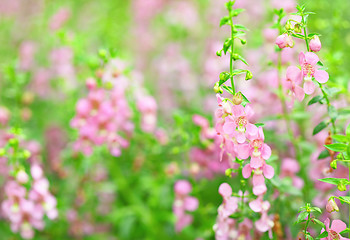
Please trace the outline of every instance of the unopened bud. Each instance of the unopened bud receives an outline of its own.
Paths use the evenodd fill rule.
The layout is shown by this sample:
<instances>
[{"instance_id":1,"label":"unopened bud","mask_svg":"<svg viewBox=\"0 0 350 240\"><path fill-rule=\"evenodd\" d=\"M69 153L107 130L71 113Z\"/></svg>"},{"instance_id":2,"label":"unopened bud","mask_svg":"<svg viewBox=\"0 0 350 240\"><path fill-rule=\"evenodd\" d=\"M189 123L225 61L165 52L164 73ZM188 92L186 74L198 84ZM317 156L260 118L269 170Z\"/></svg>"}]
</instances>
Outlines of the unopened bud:
<instances>
[{"instance_id":1,"label":"unopened bud","mask_svg":"<svg viewBox=\"0 0 350 240\"><path fill-rule=\"evenodd\" d=\"M316 34L311 40L309 44L311 50L315 52L321 51L320 50L322 45L321 44L319 37Z\"/></svg>"},{"instance_id":2,"label":"unopened bud","mask_svg":"<svg viewBox=\"0 0 350 240\"><path fill-rule=\"evenodd\" d=\"M241 44L244 45L248 42L244 39L241 39Z\"/></svg>"},{"instance_id":3,"label":"unopened bud","mask_svg":"<svg viewBox=\"0 0 350 240\"><path fill-rule=\"evenodd\" d=\"M248 70L246 73L246 77L245 80L249 80L252 79L253 75L251 71Z\"/></svg>"},{"instance_id":4,"label":"unopened bud","mask_svg":"<svg viewBox=\"0 0 350 240\"><path fill-rule=\"evenodd\" d=\"M16 179L20 184L24 184L27 183L29 178L28 177L27 173L23 170L19 170L16 175Z\"/></svg>"},{"instance_id":5,"label":"unopened bud","mask_svg":"<svg viewBox=\"0 0 350 240\"><path fill-rule=\"evenodd\" d=\"M240 105L243 101L243 97L241 93L239 92L237 93L233 96L233 97L232 101L234 105Z\"/></svg>"},{"instance_id":6,"label":"unopened bud","mask_svg":"<svg viewBox=\"0 0 350 240\"><path fill-rule=\"evenodd\" d=\"M6 154L6 150L2 148L0 148L0 157L4 156Z\"/></svg>"},{"instance_id":7,"label":"unopened bud","mask_svg":"<svg viewBox=\"0 0 350 240\"><path fill-rule=\"evenodd\" d=\"M338 212L339 210L339 209L334 199L335 198L329 198L329 199L326 205L326 210L330 213L335 211Z\"/></svg>"},{"instance_id":8,"label":"unopened bud","mask_svg":"<svg viewBox=\"0 0 350 240\"><path fill-rule=\"evenodd\" d=\"M346 185L342 182L340 182L337 186L339 191L346 191L347 190Z\"/></svg>"},{"instance_id":9,"label":"unopened bud","mask_svg":"<svg viewBox=\"0 0 350 240\"><path fill-rule=\"evenodd\" d=\"M26 150L24 150L23 153L22 152L24 158L26 159L30 158L31 154L30 151Z\"/></svg>"},{"instance_id":10,"label":"unopened bud","mask_svg":"<svg viewBox=\"0 0 350 240\"><path fill-rule=\"evenodd\" d=\"M230 74L227 72L221 72L219 76L220 80L222 81L226 81L228 78L229 80Z\"/></svg>"},{"instance_id":11,"label":"unopened bud","mask_svg":"<svg viewBox=\"0 0 350 240\"><path fill-rule=\"evenodd\" d=\"M233 61L234 59L235 61L239 59L239 55L235 53L236 54L232 54Z\"/></svg>"},{"instance_id":12,"label":"unopened bud","mask_svg":"<svg viewBox=\"0 0 350 240\"><path fill-rule=\"evenodd\" d=\"M217 51L216 54L217 56L221 57L222 55L222 51L220 50L221 51Z\"/></svg>"},{"instance_id":13,"label":"unopened bud","mask_svg":"<svg viewBox=\"0 0 350 240\"><path fill-rule=\"evenodd\" d=\"M294 46L294 42L292 38L292 37L285 33L277 37L275 44L279 46L278 47L282 49L283 48L288 47L293 48Z\"/></svg>"},{"instance_id":14,"label":"unopened bud","mask_svg":"<svg viewBox=\"0 0 350 240\"><path fill-rule=\"evenodd\" d=\"M222 94L223 92L222 88L220 87L218 82L216 82L213 88L214 92L217 93Z\"/></svg>"},{"instance_id":15,"label":"unopened bud","mask_svg":"<svg viewBox=\"0 0 350 240\"><path fill-rule=\"evenodd\" d=\"M232 172L234 171L230 168L228 168L227 170L226 168L225 174L226 176L231 178L232 176Z\"/></svg>"},{"instance_id":16,"label":"unopened bud","mask_svg":"<svg viewBox=\"0 0 350 240\"><path fill-rule=\"evenodd\" d=\"M286 26L285 24L285 28L287 31L291 30L295 29L294 28L290 21L287 21Z\"/></svg>"},{"instance_id":17,"label":"unopened bud","mask_svg":"<svg viewBox=\"0 0 350 240\"><path fill-rule=\"evenodd\" d=\"M8 141L8 142L11 147L14 147L18 145L18 139L14 138L13 138Z\"/></svg>"},{"instance_id":18,"label":"unopened bud","mask_svg":"<svg viewBox=\"0 0 350 240\"><path fill-rule=\"evenodd\" d=\"M301 28L300 24L295 24L294 27L294 32L297 33L301 33Z\"/></svg>"},{"instance_id":19,"label":"unopened bud","mask_svg":"<svg viewBox=\"0 0 350 240\"><path fill-rule=\"evenodd\" d=\"M337 160L333 160L330 164L330 167L334 169L337 169Z\"/></svg>"}]
</instances>

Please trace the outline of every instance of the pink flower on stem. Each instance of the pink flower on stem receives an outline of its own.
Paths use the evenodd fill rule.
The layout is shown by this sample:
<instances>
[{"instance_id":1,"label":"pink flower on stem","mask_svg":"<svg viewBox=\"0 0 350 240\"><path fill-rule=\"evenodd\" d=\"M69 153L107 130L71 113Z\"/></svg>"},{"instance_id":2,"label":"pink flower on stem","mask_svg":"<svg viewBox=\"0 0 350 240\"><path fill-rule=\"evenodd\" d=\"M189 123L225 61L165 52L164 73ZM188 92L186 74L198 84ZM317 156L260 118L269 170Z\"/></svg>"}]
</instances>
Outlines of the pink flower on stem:
<instances>
[{"instance_id":1,"label":"pink flower on stem","mask_svg":"<svg viewBox=\"0 0 350 240\"><path fill-rule=\"evenodd\" d=\"M304 99L305 95L303 88L302 88L299 86L302 82L301 73L299 69L295 66L289 66L287 69L285 87L288 89L293 93L293 96L297 98L300 102Z\"/></svg>"},{"instance_id":2,"label":"pink flower on stem","mask_svg":"<svg viewBox=\"0 0 350 240\"><path fill-rule=\"evenodd\" d=\"M312 94L315 90L315 86L312 80L313 76L319 83L324 83L328 81L329 77L328 73L326 71L317 69L317 63L319 60L318 56L314 53L313 52L309 52L305 53L305 55L302 51L299 55L299 62L301 66L301 73L305 81L304 83L304 87L303 87L306 94Z\"/></svg>"},{"instance_id":3,"label":"pink flower on stem","mask_svg":"<svg viewBox=\"0 0 350 240\"><path fill-rule=\"evenodd\" d=\"M278 47L282 49L283 48L288 47L293 48L294 44L294 42L292 38L292 37L285 33L286 34L283 34L277 37L275 44L279 46Z\"/></svg>"},{"instance_id":4,"label":"pink flower on stem","mask_svg":"<svg viewBox=\"0 0 350 240\"><path fill-rule=\"evenodd\" d=\"M326 227L326 231L328 232L328 236L325 238L320 239L323 240L349 240L349 238L345 238L340 235L339 233L346 229L347 227L345 223L343 221L339 220L333 220L333 221L330 228L330 220L328 217L324 222L324 223ZM324 230L323 228L321 233L325 231Z\"/></svg>"},{"instance_id":5,"label":"pink flower on stem","mask_svg":"<svg viewBox=\"0 0 350 240\"><path fill-rule=\"evenodd\" d=\"M192 187L190 183L186 180L180 180L175 183L174 187L175 195L175 200L173 206L173 211L176 217L176 223L175 228L176 232L180 232L183 228L191 224L193 220L192 216L186 213L186 211L191 211L189 212L195 211L198 207L198 199L194 197L187 195L192 191Z\"/></svg>"},{"instance_id":6,"label":"pink flower on stem","mask_svg":"<svg viewBox=\"0 0 350 240\"><path fill-rule=\"evenodd\" d=\"M309 44L311 51L316 52L320 51L322 45L321 44L319 37L316 34L311 40Z\"/></svg>"},{"instance_id":7,"label":"pink flower on stem","mask_svg":"<svg viewBox=\"0 0 350 240\"><path fill-rule=\"evenodd\" d=\"M236 198L232 196L232 189L230 185L226 183L222 183L219 188L219 193L223 198L223 202L220 206L218 210L219 214L220 215L224 218L228 218L231 215L237 210L238 206Z\"/></svg>"},{"instance_id":8,"label":"pink flower on stem","mask_svg":"<svg viewBox=\"0 0 350 240\"><path fill-rule=\"evenodd\" d=\"M250 106L243 107L242 105L234 105L232 108L232 115L229 116L225 118L225 122L223 126L223 131L230 136L234 137L237 141L239 143L243 143L246 141L246 137L254 135L256 135L258 131L258 128L253 124L249 123L249 119L253 114L253 112Z\"/></svg>"},{"instance_id":9,"label":"pink flower on stem","mask_svg":"<svg viewBox=\"0 0 350 240\"><path fill-rule=\"evenodd\" d=\"M271 149L268 145L264 143L264 134L262 128L263 127L259 127L257 134L253 136L249 136L248 138L250 141L249 143L241 144L237 146L238 156L238 158L243 159L247 159L250 155L251 159L251 163L250 163L252 168L258 168L262 166L263 166L264 160L268 160L271 155Z\"/></svg>"},{"instance_id":10,"label":"pink flower on stem","mask_svg":"<svg viewBox=\"0 0 350 240\"><path fill-rule=\"evenodd\" d=\"M254 168L253 183L253 193L256 195L261 195L265 193L267 189L265 183L265 178L270 179L274 176L274 170L272 166L265 164L260 168ZM248 178L251 174L253 169L250 164L248 164L243 167L242 172L244 178Z\"/></svg>"}]
</instances>

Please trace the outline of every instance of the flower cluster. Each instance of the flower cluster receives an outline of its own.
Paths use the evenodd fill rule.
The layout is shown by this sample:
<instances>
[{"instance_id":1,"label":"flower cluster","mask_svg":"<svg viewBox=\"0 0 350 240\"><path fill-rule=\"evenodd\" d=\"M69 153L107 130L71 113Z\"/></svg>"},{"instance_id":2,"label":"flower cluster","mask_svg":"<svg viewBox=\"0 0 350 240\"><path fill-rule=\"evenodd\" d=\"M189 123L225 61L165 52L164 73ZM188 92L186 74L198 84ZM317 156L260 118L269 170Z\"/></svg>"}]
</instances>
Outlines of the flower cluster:
<instances>
[{"instance_id":1,"label":"flower cluster","mask_svg":"<svg viewBox=\"0 0 350 240\"><path fill-rule=\"evenodd\" d=\"M45 215L52 220L58 217L58 212L56 207L57 203L56 198L49 192L49 181L45 178L42 167L35 161L32 161L30 165L30 175L27 174L23 167L15 167L9 166L9 169L13 169L10 173L4 186L4 190L6 198L1 204L2 214L11 222L11 230L14 232L20 232L21 236L26 239L30 239L34 237L34 229L41 230L45 227L44 218ZM13 172L15 176L11 176ZM27 186L29 186L29 191L27 187Z\"/></svg>"},{"instance_id":2,"label":"flower cluster","mask_svg":"<svg viewBox=\"0 0 350 240\"><path fill-rule=\"evenodd\" d=\"M134 129L132 105L130 105L127 97L132 96L137 100L137 107L141 114L142 121L141 127L145 132L156 133L157 105L154 98L145 94L138 80L139 76L136 73L130 78L123 74L127 67L125 63L117 59L112 59L104 69L100 69L98 73L104 87L99 87L95 79L90 78L85 82L88 89L88 96L79 100L76 106L76 115L71 122L71 126L79 130L79 137L74 145L74 149L87 155L93 154L93 146L106 145L112 155L117 157L121 155L121 149L129 146L128 138L130 138ZM132 87L138 90L129 94Z\"/></svg>"},{"instance_id":3,"label":"flower cluster","mask_svg":"<svg viewBox=\"0 0 350 240\"><path fill-rule=\"evenodd\" d=\"M176 217L176 222L175 229L178 233L179 232L185 227L191 224L193 220L193 217L189 214L186 213L186 211L190 211L191 212L195 211L198 207L198 199L189 195L189 194L192 190L192 186L191 185L188 181L184 180L178 180L175 184L174 186L175 198L173 206L173 211Z\"/></svg>"}]
</instances>

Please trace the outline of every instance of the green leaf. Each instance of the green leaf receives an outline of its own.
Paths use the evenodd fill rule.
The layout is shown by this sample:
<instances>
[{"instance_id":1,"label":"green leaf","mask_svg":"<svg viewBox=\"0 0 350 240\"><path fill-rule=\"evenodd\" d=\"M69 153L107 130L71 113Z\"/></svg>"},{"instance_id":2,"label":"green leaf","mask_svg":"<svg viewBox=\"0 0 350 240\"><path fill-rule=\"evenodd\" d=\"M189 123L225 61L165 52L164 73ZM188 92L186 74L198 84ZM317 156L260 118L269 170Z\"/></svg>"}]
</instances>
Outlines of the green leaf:
<instances>
[{"instance_id":1,"label":"green leaf","mask_svg":"<svg viewBox=\"0 0 350 240\"><path fill-rule=\"evenodd\" d=\"M304 35L298 34L300 33L292 33L292 36L297 38L304 39L305 39Z\"/></svg>"},{"instance_id":2,"label":"green leaf","mask_svg":"<svg viewBox=\"0 0 350 240\"><path fill-rule=\"evenodd\" d=\"M220 86L226 82L230 77L230 73L228 72L221 72L220 75L219 86Z\"/></svg>"},{"instance_id":3,"label":"green leaf","mask_svg":"<svg viewBox=\"0 0 350 240\"><path fill-rule=\"evenodd\" d=\"M349 138L350 136L350 124L349 124L346 129L346 134Z\"/></svg>"},{"instance_id":4,"label":"green leaf","mask_svg":"<svg viewBox=\"0 0 350 240\"><path fill-rule=\"evenodd\" d=\"M328 149L335 152L344 152L346 150L347 146L346 144L338 143L332 143L334 144L324 145L327 149Z\"/></svg>"},{"instance_id":5,"label":"green leaf","mask_svg":"<svg viewBox=\"0 0 350 240\"><path fill-rule=\"evenodd\" d=\"M309 213L305 211L306 212L301 212L298 216L297 221L294 223L298 223L297 224L302 222L305 221L306 221L306 219L309 214Z\"/></svg>"},{"instance_id":6,"label":"green leaf","mask_svg":"<svg viewBox=\"0 0 350 240\"><path fill-rule=\"evenodd\" d=\"M349 137L348 137L344 135L336 134L338 135L332 135L332 139L333 139L339 142L348 143L349 141Z\"/></svg>"},{"instance_id":7,"label":"green leaf","mask_svg":"<svg viewBox=\"0 0 350 240\"><path fill-rule=\"evenodd\" d=\"M346 229L340 232L340 234L350 233L348 232L350 232L350 228L346 228Z\"/></svg>"},{"instance_id":8,"label":"green leaf","mask_svg":"<svg viewBox=\"0 0 350 240\"><path fill-rule=\"evenodd\" d=\"M244 94L240 92L242 95L243 99L242 104L244 107L249 103L250 103L250 102Z\"/></svg>"},{"instance_id":9,"label":"green leaf","mask_svg":"<svg viewBox=\"0 0 350 240\"><path fill-rule=\"evenodd\" d=\"M323 96L319 95L314 97L308 102L308 105L311 105L315 103L320 102L323 98L324 100Z\"/></svg>"},{"instance_id":10,"label":"green leaf","mask_svg":"<svg viewBox=\"0 0 350 240\"><path fill-rule=\"evenodd\" d=\"M309 240L314 240L314 239L308 232L306 235L306 239Z\"/></svg>"},{"instance_id":11,"label":"green leaf","mask_svg":"<svg viewBox=\"0 0 350 240\"><path fill-rule=\"evenodd\" d=\"M349 185L350 183L347 179L341 178L325 178L323 179L318 179L319 181L335 185L339 186L338 185L340 184Z\"/></svg>"},{"instance_id":12,"label":"green leaf","mask_svg":"<svg viewBox=\"0 0 350 240\"><path fill-rule=\"evenodd\" d=\"M337 93L341 91L340 89L336 88L324 88L325 93L326 92L329 97L330 97Z\"/></svg>"},{"instance_id":13,"label":"green leaf","mask_svg":"<svg viewBox=\"0 0 350 240\"><path fill-rule=\"evenodd\" d=\"M224 16L220 21L220 26L219 24L220 27L227 24L228 25L230 25L231 21L230 22L230 17L228 16Z\"/></svg>"},{"instance_id":14,"label":"green leaf","mask_svg":"<svg viewBox=\"0 0 350 240\"><path fill-rule=\"evenodd\" d=\"M342 202L346 203L350 205L350 196L341 196L337 198Z\"/></svg>"},{"instance_id":15,"label":"green leaf","mask_svg":"<svg viewBox=\"0 0 350 240\"><path fill-rule=\"evenodd\" d=\"M249 65L245 59L240 55L238 54L234 54L236 59L238 59L242 61L242 62L248 66Z\"/></svg>"},{"instance_id":16,"label":"green leaf","mask_svg":"<svg viewBox=\"0 0 350 240\"><path fill-rule=\"evenodd\" d=\"M313 130L313 135L315 135L324 129L329 125L323 121L317 125Z\"/></svg>"},{"instance_id":17,"label":"green leaf","mask_svg":"<svg viewBox=\"0 0 350 240\"><path fill-rule=\"evenodd\" d=\"M319 220L315 218L315 219L312 220L313 222L319 225L323 228L325 228L325 224Z\"/></svg>"},{"instance_id":18,"label":"green leaf","mask_svg":"<svg viewBox=\"0 0 350 240\"><path fill-rule=\"evenodd\" d=\"M232 12L232 16L237 16L241 13L245 11L245 9L237 8L238 9L234 9Z\"/></svg>"},{"instance_id":19,"label":"green leaf","mask_svg":"<svg viewBox=\"0 0 350 240\"><path fill-rule=\"evenodd\" d=\"M248 29L243 25L239 24L235 24L234 27L235 29L243 31L248 31Z\"/></svg>"},{"instance_id":20,"label":"green leaf","mask_svg":"<svg viewBox=\"0 0 350 240\"><path fill-rule=\"evenodd\" d=\"M308 38L313 38L315 36L322 36L320 34L316 33L310 33L309 35L308 33Z\"/></svg>"},{"instance_id":21,"label":"green leaf","mask_svg":"<svg viewBox=\"0 0 350 240\"><path fill-rule=\"evenodd\" d=\"M326 158L330 156L329 151L326 149L324 150L319 154L318 159L322 159Z\"/></svg>"},{"instance_id":22,"label":"green leaf","mask_svg":"<svg viewBox=\"0 0 350 240\"><path fill-rule=\"evenodd\" d=\"M332 120L336 120L337 116L338 118L338 113L335 107L331 105L332 106L328 106L328 111L329 115Z\"/></svg>"},{"instance_id":23,"label":"green leaf","mask_svg":"<svg viewBox=\"0 0 350 240\"><path fill-rule=\"evenodd\" d=\"M233 95L234 94L232 88L228 86L225 85L221 87L224 89L229 93Z\"/></svg>"},{"instance_id":24,"label":"green leaf","mask_svg":"<svg viewBox=\"0 0 350 240\"><path fill-rule=\"evenodd\" d=\"M226 54L229 48L231 47L232 43L232 38L228 38L228 40L227 38L223 45L223 50L225 54Z\"/></svg>"},{"instance_id":25,"label":"green leaf","mask_svg":"<svg viewBox=\"0 0 350 240\"><path fill-rule=\"evenodd\" d=\"M338 109L338 114L342 116L346 115L350 115L350 109L348 108L341 108L343 109Z\"/></svg>"},{"instance_id":26,"label":"green leaf","mask_svg":"<svg viewBox=\"0 0 350 240\"><path fill-rule=\"evenodd\" d=\"M266 124L262 123L255 123L257 124L253 124L258 127L262 127Z\"/></svg>"},{"instance_id":27,"label":"green leaf","mask_svg":"<svg viewBox=\"0 0 350 240\"><path fill-rule=\"evenodd\" d=\"M315 212L316 211L320 213L322 213L321 209L317 207L311 207L310 210L311 212Z\"/></svg>"},{"instance_id":28,"label":"green leaf","mask_svg":"<svg viewBox=\"0 0 350 240\"><path fill-rule=\"evenodd\" d=\"M328 233L329 232L325 231L319 235L316 239L319 239L328 237ZM324 229L325 227L323 223Z\"/></svg>"}]
</instances>

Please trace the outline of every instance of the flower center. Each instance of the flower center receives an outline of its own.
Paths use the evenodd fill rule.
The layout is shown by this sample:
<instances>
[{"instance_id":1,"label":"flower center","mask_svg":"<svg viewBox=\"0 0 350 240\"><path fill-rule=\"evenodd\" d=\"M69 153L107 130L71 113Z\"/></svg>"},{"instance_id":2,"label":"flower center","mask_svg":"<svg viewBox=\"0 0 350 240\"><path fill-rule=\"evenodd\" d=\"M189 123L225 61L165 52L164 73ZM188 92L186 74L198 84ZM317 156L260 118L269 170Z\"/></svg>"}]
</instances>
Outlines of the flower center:
<instances>
[{"instance_id":1,"label":"flower center","mask_svg":"<svg viewBox=\"0 0 350 240\"><path fill-rule=\"evenodd\" d=\"M339 240L340 238L339 239L339 234L333 230L329 230L329 234L330 240Z\"/></svg>"},{"instance_id":2,"label":"flower center","mask_svg":"<svg viewBox=\"0 0 350 240\"><path fill-rule=\"evenodd\" d=\"M236 119L236 124L241 127L245 127L246 126L248 122L246 117L245 116L241 116Z\"/></svg>"},{"instance_id":3,"label":"flower center","mask_svg":"<svg viewBox=\"0 0 350 240\"><path fill-rule=\"evenodd\" d=\"M304 75L313 76L315 72L315 68L310 64L308 63L304 63L302 66L302 71Z\"/></svg>"},{"instance_id":4,"label":"flower center","mask_svg":"<svg viewBox=\"0 0 350 240\"><path fill-rule=\"evenodd\" d=\"M259 139L257 139L253 140L250 144L251 144L251 148L252 147L255 149L260 149L262 147L263 143L263 141Z\"/></svg>"}]
</instances>

